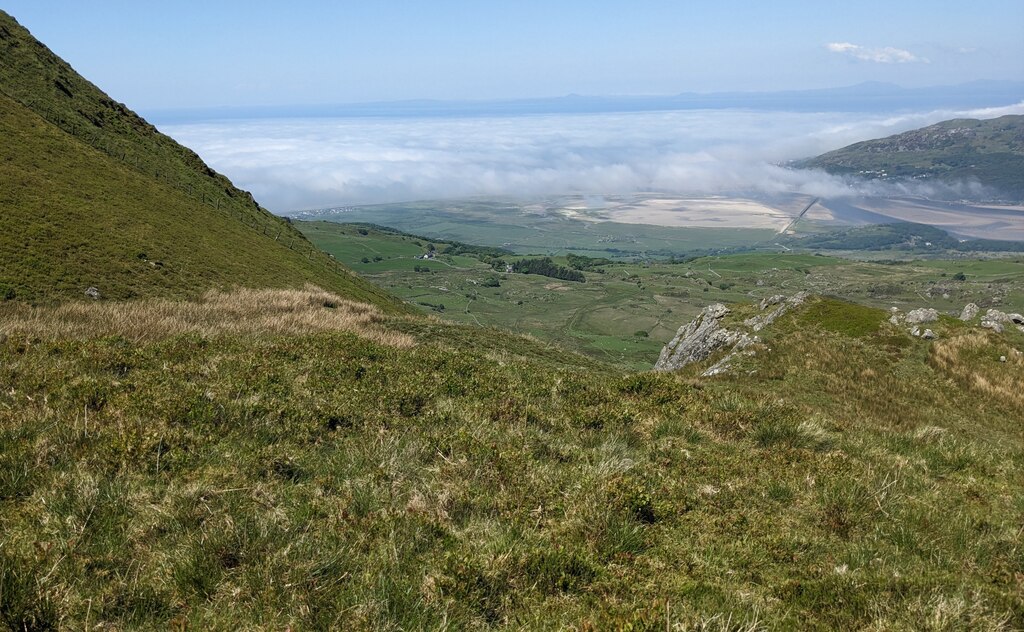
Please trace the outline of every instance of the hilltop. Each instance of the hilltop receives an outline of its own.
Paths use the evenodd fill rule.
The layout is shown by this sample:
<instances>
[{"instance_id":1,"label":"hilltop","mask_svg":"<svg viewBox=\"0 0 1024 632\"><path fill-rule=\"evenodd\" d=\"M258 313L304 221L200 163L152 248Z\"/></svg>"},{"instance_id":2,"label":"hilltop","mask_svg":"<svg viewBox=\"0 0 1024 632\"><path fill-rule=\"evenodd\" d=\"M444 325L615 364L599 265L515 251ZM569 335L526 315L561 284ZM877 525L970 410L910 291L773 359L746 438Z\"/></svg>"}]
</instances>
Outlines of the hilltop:
<instances>
[{"instance_id":1,"label":"hilltop","mask_svg":"<svg viewBox=\"0 0 1024 632\"><path fill-rule=\"evenodd\" d=\"M314 281L328 290L392 310L399 304L315 249L290 223L267 212L248 194L205 165L200 158L88 82L5 13L0 11L0 132L0 219L0 299L44 300L83 297L86 289L96 287L103 298L160 297L197 297L210 288L238 287L299 287Z\"/></svg>"},{"instance_id":2,"label":"hilltop","mask_svg":"<svg viewBox=\"0 0 1024 632\"><path fill-rule=\"evenodd\" d=\"M880 139L861 142L794 164L801 168L820 168L834 174L890 179L935 179L950 183L975 181L996 191L996 195L1015 200L1024 200L1024 115L1009 115L987 120L956 119Z\"/></svg>"}]
</instances>

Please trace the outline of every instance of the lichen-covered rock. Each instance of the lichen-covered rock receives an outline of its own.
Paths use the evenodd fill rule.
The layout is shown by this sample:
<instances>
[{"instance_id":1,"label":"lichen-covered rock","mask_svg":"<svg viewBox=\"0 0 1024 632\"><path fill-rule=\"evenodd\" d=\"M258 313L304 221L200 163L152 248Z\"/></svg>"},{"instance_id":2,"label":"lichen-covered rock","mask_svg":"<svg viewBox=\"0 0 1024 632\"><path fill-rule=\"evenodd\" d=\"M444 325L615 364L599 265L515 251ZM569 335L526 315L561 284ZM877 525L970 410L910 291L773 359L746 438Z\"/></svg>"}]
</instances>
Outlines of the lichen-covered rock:
<instances>
[{"instance_id":1,"label":"lichen-covered rock","mask_svg":"<svg viewBox=\"0 0 1024 632\"><path fill-rule=\"evenodd\" d=\"M785 301L786 297L780 294L776 295L762 299L759 304L759 310L764 311L767 307L779 304Z\"/></svg>"},{"instance_id":2,"label":"lichen-covered rock","mask_svg":"<svg viewBox=\"0 0 1024 632\"><path fill-rule=\"evenodd\" d=\"M773 322L793 307L805 302L809 294L802 292L788 298L781 295L764 298L758 306L763 313L748 319L734 329L727 329L722 326L723 318L731 312L726 306L718 303L707 306L693 321L679 329L675 337L663 348L654 370L671 371L708 358L716 352L727 348L727 353L712 366L703 372L702 376L711 376L726 372L734 360L741 355L753 355L756 351L751 347L761 339L752 334Z\"/></svg>"},{"instance_id":3,"label":"lichen-covered rock","mask_svg":"<svg viewBox=\"0 0 1024 632\"><path fill-rule=\"evenodd\" d=\"M802 292L788 298L783 295L777 295L763 299L758 306L762 312L769 307L779 305L776 309L766 314L761 314L750 318L744 321L744 324L749 327L755 332L759 331L774 322L791 308L801 304L806 300L807 294Z\"/></svg>"},{"instance_id":4,"label":"lichen-covered rock","mask_svg":"<svg viewBox=\"0 0 1024 632\"><path fill-rule=\"evenodd\" d=\"M86 296L94 300L100 299L101 297L100 291L95 287L89 287L84 292Z\"/></svg>"},{"instance_id":5,"label":"lichen-covered rock","mask_svg":"<svg viewBox=\"0 0 1024 632\"><path fill-rule=\"evenodd\" d=\"M1001 311L993 309L989 309L981 319L980 326L986 328L991 329L997 333L1003 333L1006 324L1013 322L1009 315Z\"/></svg>"},{"instance_id":6,"label":"lichen-covered rock","mask_svg":"<svg viewBox=\"0 0 1024 632\"><path fill-rule=\"evenodd\" d=\"M747 348L759 341L759 338L749 336L745 333L741 333L740 337L733 346L731 351L717 362L702 373L702 377L709 377L721 374L727 372L731 367L732 363L738 355L754 355L754 351Z\"/></svg>"},{"instance_id":7,"label":"lichen-covered rock","mask_svg":"<svg viewBox=\"0 0 1024 632\"><path fill-rule=\"evenodd\" d=\"M939 317L937 310L930 308L918 308L907 313L904 320L907 324L922 324L937 321Z\"/></svg>"},{"instance_id":8,"label":"lichen-covered rock","mask_svg":"<svg viewBox=\"0 0 1024 632\"><path fill-rule=\"evenodd\" d=\"M963 309L959 317L960 321L970 321L975 319L979 313L980 309L977 304L973 303L968 303Z\"/></svg>"},{"instance_id":9,"label":"lichen-covered rock","mask_svg":"<svg viewBox=\"0 0 1024 632\"><path fill-rule=\"evenodd\" d=\"M655 370L670 371L707 358L716 351L726 346L734 344L739 340L741 333L722 328L721 321L730 311L724 304L716 303L704 308L698 316L688 324L681 327L674 338L663 349L655 366Z\"/></svg>"}]
</instances>

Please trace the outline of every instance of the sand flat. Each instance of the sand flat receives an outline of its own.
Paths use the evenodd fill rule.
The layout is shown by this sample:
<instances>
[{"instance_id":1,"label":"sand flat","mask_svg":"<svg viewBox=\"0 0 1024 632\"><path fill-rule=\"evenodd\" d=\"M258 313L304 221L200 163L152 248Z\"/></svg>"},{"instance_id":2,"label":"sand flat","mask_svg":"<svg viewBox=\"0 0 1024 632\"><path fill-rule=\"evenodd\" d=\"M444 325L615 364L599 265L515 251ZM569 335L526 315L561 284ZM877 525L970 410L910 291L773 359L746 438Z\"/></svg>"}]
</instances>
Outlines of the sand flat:
<instances>
[{"instance_id":1,"label":"sand flat","mask_svg":"<svg viewBox=\"0 0 1024 632\"><path fill-rule=\"evenodd\" d=\"M692 197L682 198L660 197L639 200L607 209L603 214L605 219L612 222L679 227L758 228L781 230L792 220L791 214L750 199L715 197L700 198Z\"/></svg>"},{"instance_id":2,"label":"sand flat","mask_svg":"<svg viewBox=\"0 0 1024 632\"><path fill-rule=\"evenodd\" d=\"M978 205L913 198L867 198L849 202L849 206L866 211L877 217L872 220L904 221L930 225L957 234L975 238L1024 241L1024 207L1017 205L1002 206L989 204ZM842 212L833 213L840 222L852 219Z\"/></svg>"}]
</instances>

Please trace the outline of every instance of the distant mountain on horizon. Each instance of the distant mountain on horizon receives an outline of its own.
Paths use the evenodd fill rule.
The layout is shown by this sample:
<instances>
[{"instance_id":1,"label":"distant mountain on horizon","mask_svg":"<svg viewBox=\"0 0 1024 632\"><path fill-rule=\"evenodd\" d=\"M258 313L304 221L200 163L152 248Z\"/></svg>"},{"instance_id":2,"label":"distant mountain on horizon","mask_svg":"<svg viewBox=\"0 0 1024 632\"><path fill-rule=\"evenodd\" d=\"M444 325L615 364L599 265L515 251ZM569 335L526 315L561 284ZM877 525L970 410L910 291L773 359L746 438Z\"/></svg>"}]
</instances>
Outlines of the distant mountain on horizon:
<instances>
[{"instance_id":1,"label":"distant mountain on horizon","mask_svg":"<svg viewBox=\"0 0 1024 632\"><path fill-rule=\"evenodd\" d=\"M572 94L556 97L478 100L440 100L424 99L338 104L263 106L235 106L144 110L146 118L164 123L243 118L394 117L503 116L546 114L580 114L738 108L789 111L808 111L892 112L917 109L1002 107L1024 102L1024 81L980 80L957 85L909 88L882 82L869 82L834 88L756 92L735 91L706 93L684 92L672 95L618 95L596 96Z\"/></svg>"}]
</instances>

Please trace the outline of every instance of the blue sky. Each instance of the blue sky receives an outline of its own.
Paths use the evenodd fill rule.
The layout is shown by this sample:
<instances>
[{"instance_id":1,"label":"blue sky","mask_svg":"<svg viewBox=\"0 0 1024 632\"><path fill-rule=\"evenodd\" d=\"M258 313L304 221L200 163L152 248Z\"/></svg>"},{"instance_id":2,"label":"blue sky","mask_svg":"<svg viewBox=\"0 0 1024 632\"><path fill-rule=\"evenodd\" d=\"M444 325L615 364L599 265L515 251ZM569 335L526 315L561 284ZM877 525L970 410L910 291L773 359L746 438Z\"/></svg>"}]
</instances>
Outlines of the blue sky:
<instances>
[{"instance_id":1,"label":"blue sky","mask_svg":"<svg viewBox=\"0 0 1024 632\"><path fill-rule=\"evenodd\" d=\"M557 96L568 94L669 94L687 91L768 90L842 86L871 80L891 82L910 87L959 83L977 79L1024 79L1024 3L1020 0L795 1L519 0L512 2L434 0L430 2L385 0L351 2L232 0L146 2L115 0L5 0L3 7L77 69L115 97L137 108L312 104L409 99L476 99Z\"/></svg>"}]
</instances>

